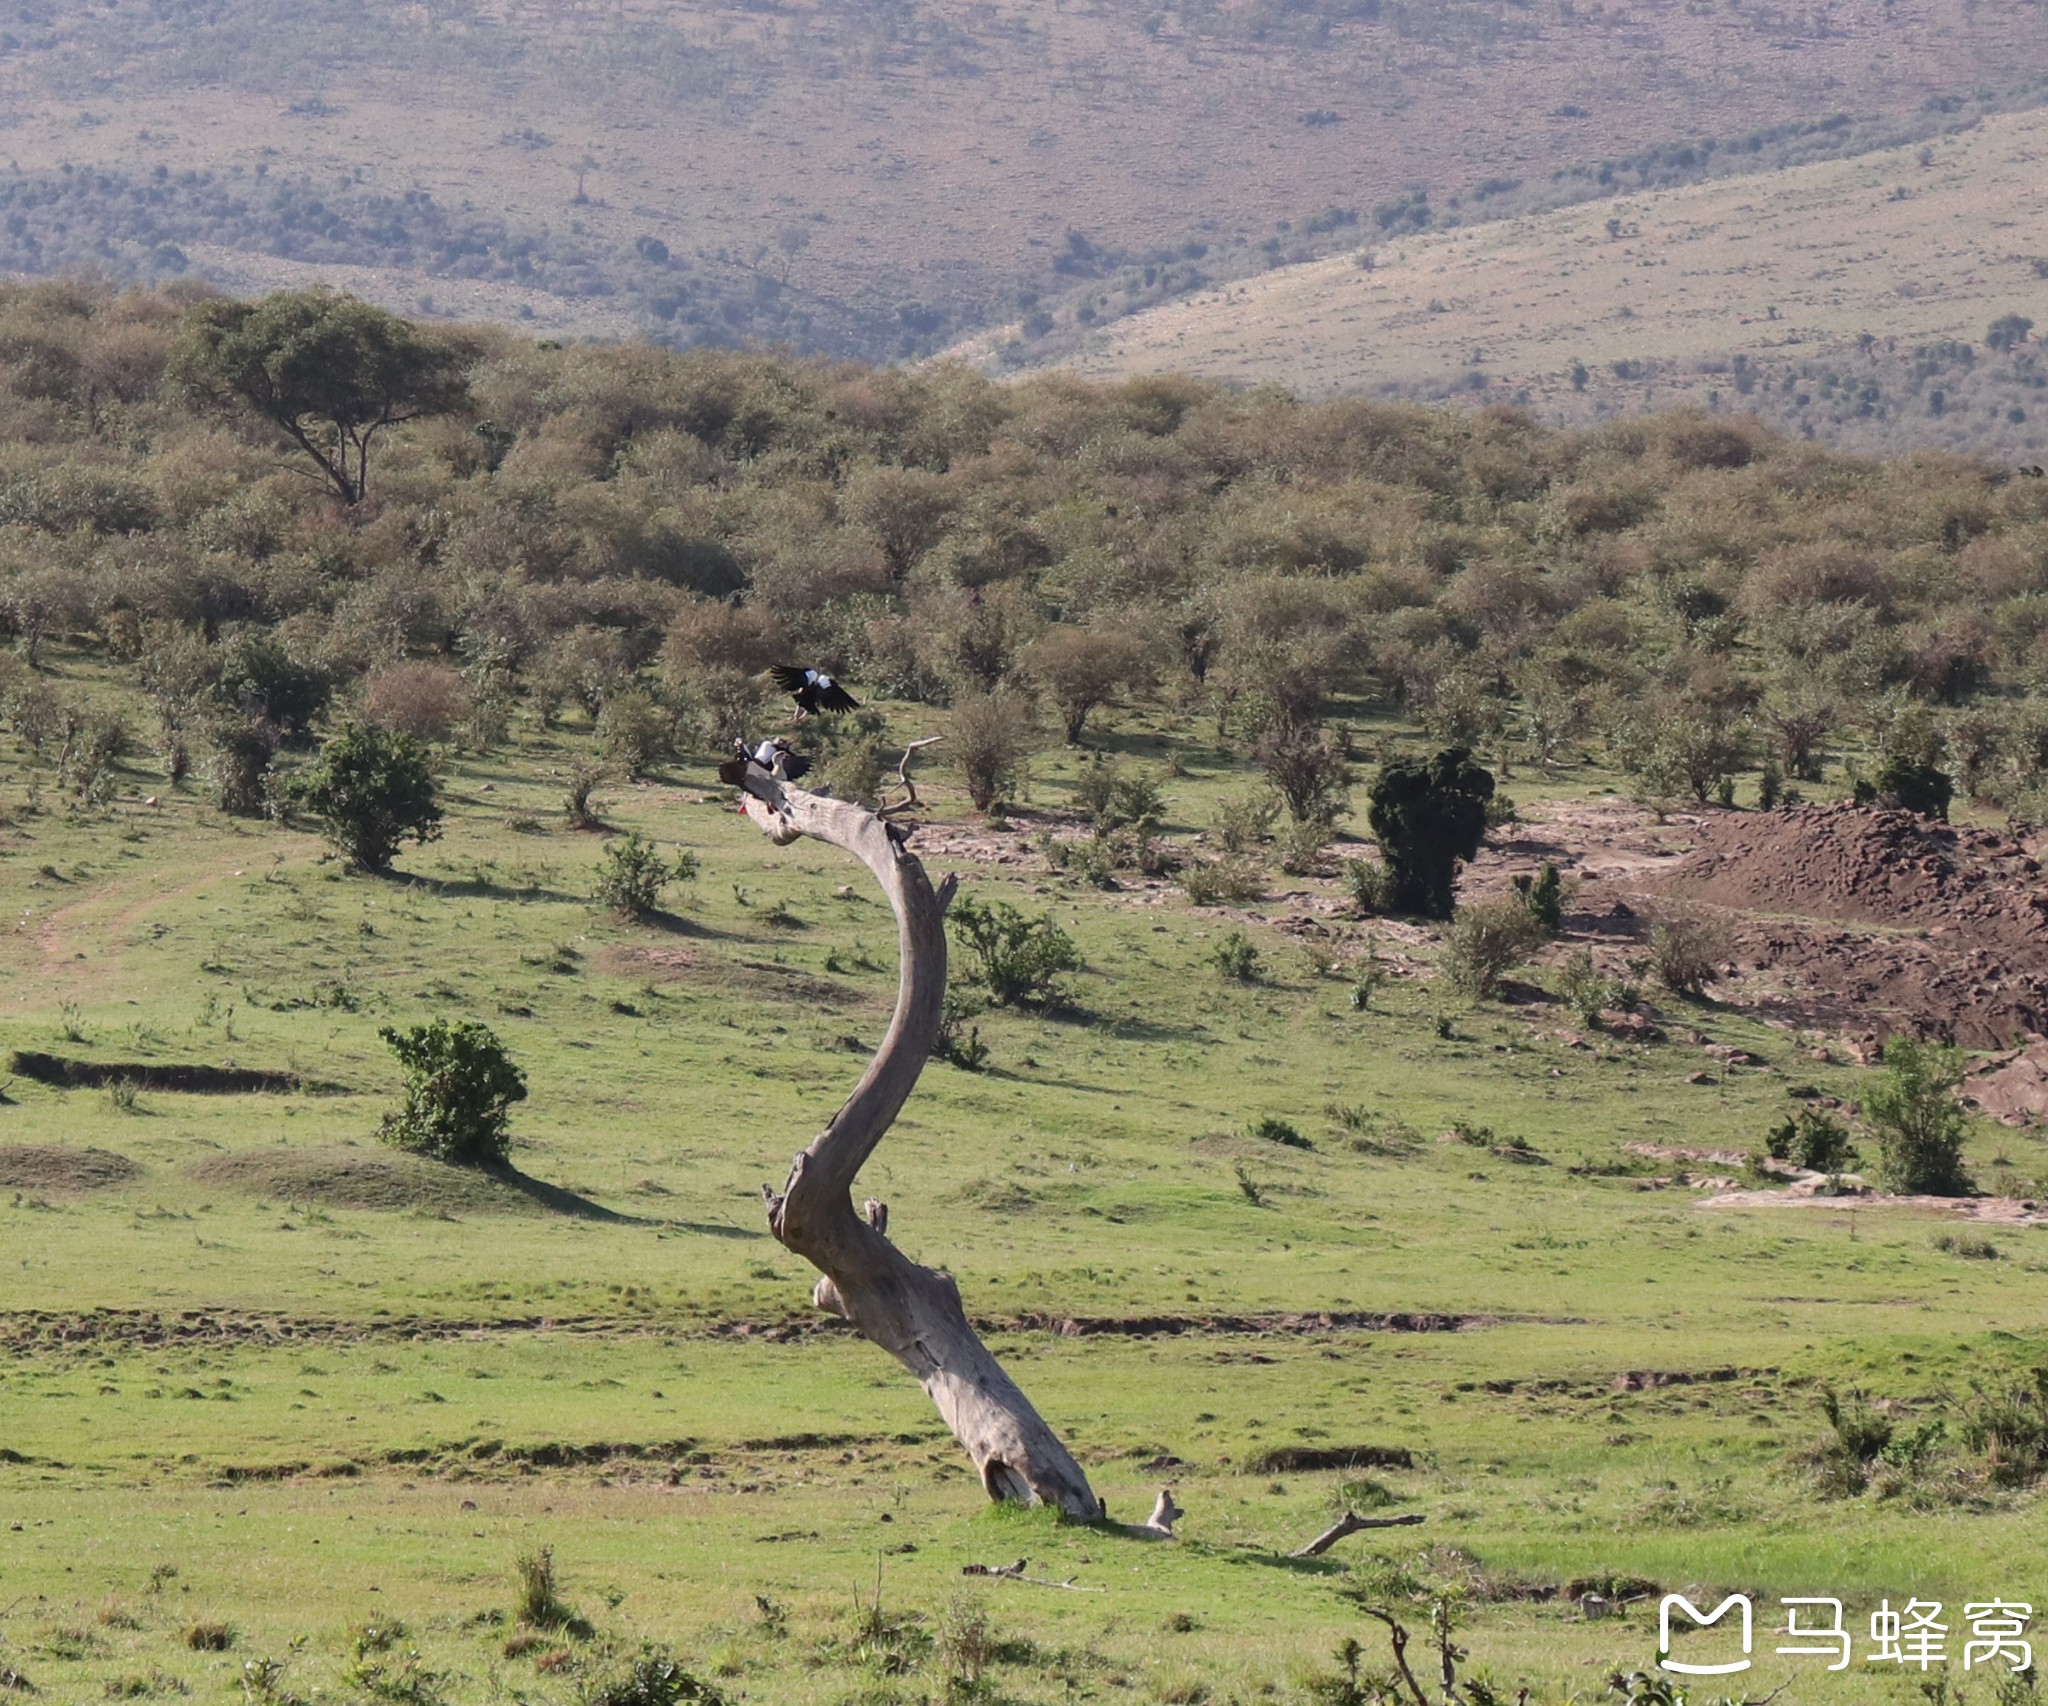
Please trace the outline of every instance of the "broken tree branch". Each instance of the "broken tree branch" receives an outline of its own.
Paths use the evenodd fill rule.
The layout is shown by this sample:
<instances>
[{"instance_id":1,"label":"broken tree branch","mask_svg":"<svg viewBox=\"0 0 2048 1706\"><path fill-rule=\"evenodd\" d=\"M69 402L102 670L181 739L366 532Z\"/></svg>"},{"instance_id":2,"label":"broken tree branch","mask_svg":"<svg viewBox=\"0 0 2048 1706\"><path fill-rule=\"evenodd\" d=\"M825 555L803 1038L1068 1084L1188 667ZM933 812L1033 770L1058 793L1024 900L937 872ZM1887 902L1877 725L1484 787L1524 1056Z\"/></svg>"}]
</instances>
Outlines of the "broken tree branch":
<instances>
[{"instance_id":1,"label":"broken tree branch","mask_svg":"<svg viewBox=\"0 0 2048 1706\"><path fill-rule=\"evenodd\" d=\"M840 847L865 863L886 895L899 926L900 973L896 1009L887 1033L863 1076L823 1132L795 1157L783 1191L766 1193L770 1229L779 1242L820 1270L813 1301L848 1320L916 1375L973 1462L991 1499L1052 1506L1071 1518L1094 1522L1102 1507L1078 1464L973 1332L951 1276L908 1260L885 1236L883 1211L864 1219L853 1207L855 1177L901 1110L932 1051L941 1018L947 960L944 915L957 883L950 875L935 891L918 859L903 848L900 829L856 803L807 792L750 765L740 778L746 814L780 847L807 835Z\"/></svg>"},{"instance_id":2,"label":"broken tree branch","mask_svg":"<svg viewBox=\"0 0 2048 1706\"><path fill-rule=\"evenodd\" d=\"M1308 1558L1322 1555L1339 1541L1354 1533L1366 1530L1416 1525L1424 1522L1424 1515L1416 1513L1390 1518L1366 1518L1347 1510L1339 1521L1299 1549L1289 1554L1290 1558Z\"/></svg>"},{"instance_id":3,"label":"broken tree branch","mask_svg":"<svg viewBox=\"0 0 2048 1706\"><path fill-rule=\"evenodd\" d=\"M921 749L942 741L945 736L931 736L908 742L898 767L898 779L907 796L903 800L882 806L878 814L885 817L894 812L919 808L921 804L910 776L910 767L915 756Z\"/></svg>"}]
</instances>

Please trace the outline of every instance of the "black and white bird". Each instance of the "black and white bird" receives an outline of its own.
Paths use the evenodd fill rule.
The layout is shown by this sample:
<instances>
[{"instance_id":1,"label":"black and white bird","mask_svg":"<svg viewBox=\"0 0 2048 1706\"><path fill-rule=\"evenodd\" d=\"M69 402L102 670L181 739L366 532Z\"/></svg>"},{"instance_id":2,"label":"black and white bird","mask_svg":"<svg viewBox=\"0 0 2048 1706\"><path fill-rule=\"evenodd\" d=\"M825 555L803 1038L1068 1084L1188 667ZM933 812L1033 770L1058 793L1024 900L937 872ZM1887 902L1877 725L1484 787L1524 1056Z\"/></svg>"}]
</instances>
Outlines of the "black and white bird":
<instances>
[{"instance_id":1,"label":"black and white bird","mask_svg":"<svg viewBox=\"0 0 2048 1706\"><path fill-rule=\"evenodd\" d=\"M812 768L812 759L794 750L790 741L783 736L762 740L750 747L742 740L733 741L735 757L722 763L718 770L720 780L728 785L742 785L748 767L760 768L779 780L793 781L805 775Z\"/></svg>"},{"instance_id":2,"label":"black and white bird","mask_svg":"<svg viewBox=\"0 0 2048 1706\"><path fill-rule=\"evenodd\" d=\"M857 709L860 703L829 675L811 668L792 666L774 666L768 671L779 687L793 696L797 707L796 720L824 711L842 712Z\"/></svg>"},{"instance_id":3,"label":"black and white bird","mask_svg":"<svg viewBox=\"0 0 2048 1706\"><path fill-rule=\"evenodd\" d=\"M808 772L812 765L811 758L795 751L790 741L784 737L760 740L749 755L753 763L768 771L779 779L796 780Z\"/></svg>"}]
</instances>

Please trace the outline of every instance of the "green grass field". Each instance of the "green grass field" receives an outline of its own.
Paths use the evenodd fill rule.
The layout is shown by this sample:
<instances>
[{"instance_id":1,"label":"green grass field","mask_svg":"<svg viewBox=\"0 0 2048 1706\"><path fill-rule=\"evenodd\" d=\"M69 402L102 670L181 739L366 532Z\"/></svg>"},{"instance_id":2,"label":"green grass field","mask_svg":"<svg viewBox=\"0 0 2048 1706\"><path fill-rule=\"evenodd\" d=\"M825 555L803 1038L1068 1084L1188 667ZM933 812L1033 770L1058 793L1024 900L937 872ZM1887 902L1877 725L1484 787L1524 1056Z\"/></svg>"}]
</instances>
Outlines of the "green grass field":
<instances>
[{"instance_id":1,"label":"green grass field","mask_svg":"<svg viewBox=\"0 0 2048 1706\"><path fill-rule=\"evenodd\" d=\"M1272 919L1340 893L1334 880L1275 879L1296 901L1205 913L1165 887L1097 891L1045 870L1032 813L1064 808L1077 755L1041 754L1009 864L925 854L975 892L1054 912L1087 955L1068 1013L983 1016L989 1071L934 1064L862 1183L891 1204L891 1236L957 1275L970 1312L1125 1521L1169 1483L1188 1513L1172 1545L992 1509L910 1377L809 1307L809 1271L766 1236L759 1199L856 1078L894 999L894 928L861 872L829 847L771 848L704 773L612 790L606 821L694 851L701 873L673 914L628 926L587 902L601 837L561 829L559 777L583 737L528 729L502 754L448 761L446 836L383 880L349 876L314 835L222 818L138 771L106 812L73 815L0 758L1 1047L143 1063L194 1061L294 1072L341 1088L239 1097L5 1087L0 1144L112 1151L140 1172L82 1191L57 1167L0 1191L0 1661L54 1701L151 1695L565 1701L588 1698L649 1640L731 1695L766 1701L1297 1699L1347 1634L1385 1651L1343 1590L1365 1589L1427 1626L1403 1575L1463 1584L1473 1667L1541 1702L1604 1698L1606 1673L1655 1658L1655 1598L1593 1623L1560 1590L1610 1578L1761 1595L1755 1692L1815 1703L1910 1697L1912 1680L1770 1656L1776 1596L1837 1593L1862 1620L1880 1599L2037 1599L2048 1554L2031 1493L1946 1488L1825 1501L1801 1466L1826 1384L1914 1402L1920 1416L2042 1358L2048 1239L2001 1229L1994 1261L1935 1248L1938 1217L1848 1200L1795 1210L1703 1211L1686 1189L1652 1189L1626 1141L1752 1149L1798 1083L1853 1097L1857 1072L1806 1060L1789 1036L1719 1008L1665 1013L1767 1063L1702 1085L1690 1045L1571 1050L1512 1006L1459 1001L1417 968L1360 1009ZM442 1015L485 1019L529 1075L514 1158L549 1198L397 1157L375 1139L399 1075L376 1030ZM1155 771L1172 745L1186 773L1163 783L1176 835L1249 779L1181 724L1132 718L1114 743ZM514 1558L546 1546L587 1637L516 1628ZM1348 1502L1427 1521L1287 1561ZM1274 1469L1270 1452L1404 1447L1409 1468ZM1459 1317L1458 1331L1243 1321L1314 1311ZM1207 956L1237 926L1260 944L1265 981L1226 984ZM1983 1125L1970 1160L2044 1172L2034 1139ZM939 769L933 845L970 815ZM1292 1121L1312 1150L1246 1136L1262 1114ZM1047 1586L961 1577L1023 1556ZM1389 929L1332 914L1342 955ZM1567 769L1554 791L1586 798L1609 779ZM1041 1317L1157 1329L1057 1334ZM1493 1147L1438 1140L1454 1124L1492 1127ZM230 1626L223 1650L187 1645L202 1624Z\"/></svg>"}]
</instances>

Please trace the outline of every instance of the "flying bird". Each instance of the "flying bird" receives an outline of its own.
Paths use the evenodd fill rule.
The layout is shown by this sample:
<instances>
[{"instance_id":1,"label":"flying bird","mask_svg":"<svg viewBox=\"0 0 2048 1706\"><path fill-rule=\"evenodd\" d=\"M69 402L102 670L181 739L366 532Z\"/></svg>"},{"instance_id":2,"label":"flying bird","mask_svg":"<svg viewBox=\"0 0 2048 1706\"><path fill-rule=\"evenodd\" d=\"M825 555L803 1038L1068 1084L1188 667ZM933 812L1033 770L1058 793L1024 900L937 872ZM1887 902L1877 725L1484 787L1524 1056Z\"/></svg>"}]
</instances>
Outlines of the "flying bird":
<instances>
[{"instance_id":1,"label":"flying bird","mask_svg":"<svg viewBox=\"0 0 2048 1706\"><path fill-rule=\"evenodd\" d=\"M796 720L824 711L842 712L859 708L859 703L830 676L814 669L794 666L773 666L769 672L779 687L793 696L797 707Z\"/></svg>"}]
</instances>

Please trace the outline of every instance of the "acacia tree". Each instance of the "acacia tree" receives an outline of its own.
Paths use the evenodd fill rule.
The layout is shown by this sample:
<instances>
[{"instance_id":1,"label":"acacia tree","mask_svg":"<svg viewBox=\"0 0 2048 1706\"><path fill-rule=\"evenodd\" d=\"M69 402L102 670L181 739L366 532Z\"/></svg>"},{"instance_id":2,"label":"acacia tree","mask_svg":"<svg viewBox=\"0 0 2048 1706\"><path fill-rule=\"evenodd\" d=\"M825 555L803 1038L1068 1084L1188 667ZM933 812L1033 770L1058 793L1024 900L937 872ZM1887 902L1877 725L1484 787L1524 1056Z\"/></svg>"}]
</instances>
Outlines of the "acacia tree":
<instances>
[{"instance_id":1,"label":"acacia tree","mask_svg":"<svg viewBox=\"0 0 2048 1706\"><path fill-rule=\"evenodd\" d=\"M851 1195L857 1174L907 1100L940 1034L947 969L946 913L956 887L949 875L937 889L880 816L855 804L789 786L750 765L742 771L745 811L778 847L810 834L861 858L880 884L898 920L901 965L896 1009L889 1030L863 1077L824 1131L796 1156L782 1192L766 1192L769 1226L777 1240L821 1271L813 1297L820 1308L843 1317L915 1374L969 1455L991 1499L1052 1506L1071 1518L1092 1522L1104 1513L1083 1471L972 1330L952 1276L911 1261L886 1238L887 1206L871 1200L856 1214Z\"/></svg>"},{"instance_id":2,"label":"acacia tree","mask_svg":"<svg viewBox=\"0 0 2048 1706\"><path fill-rule=\"evenodd\" d=\"M257 303L217 299L195 307L171 355L167 376L190 395L217 406L245 405L270 422L313 461L347 507L354 507L365 497L370 445L385 428L423 416L451 411L465 396L457 352L422 335L411 323L352 296L316 289L274 293Z\"/></svg>"}]
</instances>

